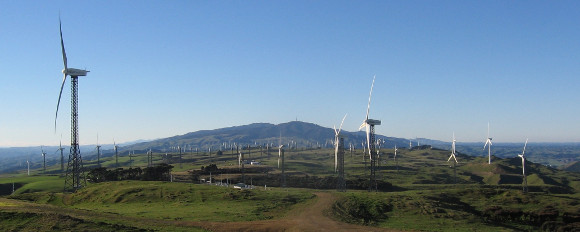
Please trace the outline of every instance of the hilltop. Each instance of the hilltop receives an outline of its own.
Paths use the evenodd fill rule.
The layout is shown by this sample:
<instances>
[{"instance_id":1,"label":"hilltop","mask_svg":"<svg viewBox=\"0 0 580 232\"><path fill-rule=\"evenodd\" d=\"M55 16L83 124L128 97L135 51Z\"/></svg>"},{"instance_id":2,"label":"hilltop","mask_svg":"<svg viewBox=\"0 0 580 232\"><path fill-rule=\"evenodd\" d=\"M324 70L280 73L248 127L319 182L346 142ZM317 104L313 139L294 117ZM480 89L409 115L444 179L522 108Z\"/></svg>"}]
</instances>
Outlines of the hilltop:
<instances>
[{"instance_id":1,"label":"hilltop","mask_svg":"<svg viewBox=\"0 0 580 232\"><path fill-rule=\"evenodd\" d=\"M569 171L572 172L580 172L580 161L578 161L571 163L571 164L564 167L563 170Z\"/></svg>"}]
</instances>

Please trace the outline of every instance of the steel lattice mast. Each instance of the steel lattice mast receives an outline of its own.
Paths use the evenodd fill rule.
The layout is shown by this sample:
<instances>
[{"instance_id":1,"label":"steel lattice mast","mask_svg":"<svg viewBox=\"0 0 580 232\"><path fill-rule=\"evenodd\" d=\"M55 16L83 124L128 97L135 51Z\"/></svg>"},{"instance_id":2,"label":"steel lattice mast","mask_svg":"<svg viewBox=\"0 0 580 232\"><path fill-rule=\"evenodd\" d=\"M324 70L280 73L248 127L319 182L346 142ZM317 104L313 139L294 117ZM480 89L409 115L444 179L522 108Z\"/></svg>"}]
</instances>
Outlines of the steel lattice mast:
<instances>
[{"instance_id":1,"label":"steel lattice mast","mask_svg":"<svg viewBox=\"0 0 580 232\"><path fill-rule=\"evenodd\" d=\"M86 185L86 179L84 174L84 170L83 166L82 159L80 152L79 142L78 121L78 76L71 76L71 144L69 157L65 179L64 192L73 192L80 188Z\"/></svg>"},{"instance_id":2,"label":"steel lattice mast","mask_svg":"<svg viewBox=\"0 0 580 232\"><path fill-rule=\"evenodd\" d=\"M344 144L344 137L341 135L339 135L338 143L337 164L338 179L337 180L337 191L341 192L345 192L346 190L346 183L344 169L344 157L345 153Z\"/></svg>"},{"instance_id":3,"label":"steel lattice mast","mask_svg":"<svg viewBox=\"0 0 580 232\"><path fill-rule=\"evenodd\" d=\"M377 191L378 189L376 176L377 164L377 156L375 140L375 124L367 120L367 124L369 124L370 130L370 139L368 146L369 146L370 166L369 188L369 191ZM379 126L380 124L380 120L378 124Z\"/></svg>"}]
</instances>

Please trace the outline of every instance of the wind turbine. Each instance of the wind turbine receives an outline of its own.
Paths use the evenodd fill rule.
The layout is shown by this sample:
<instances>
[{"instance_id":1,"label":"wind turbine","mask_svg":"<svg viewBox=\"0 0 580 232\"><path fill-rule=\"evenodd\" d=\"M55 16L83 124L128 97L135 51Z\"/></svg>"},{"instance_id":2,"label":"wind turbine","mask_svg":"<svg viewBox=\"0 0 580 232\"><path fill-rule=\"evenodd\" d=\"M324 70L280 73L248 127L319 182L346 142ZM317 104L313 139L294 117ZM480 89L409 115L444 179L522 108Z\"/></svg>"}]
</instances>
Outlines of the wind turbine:
<instances>
[{"instance_id":1,"label":"wind turbine","mask_svg":"<svg viewBox=\"0 0 580 232\"><path fill-rule=\"evenodd\" d=\"M86 185L86 179L84 173L82 159L80 152L79 142L78 115L78 76L85 76L90 71L72 68L68 68L67 59L62 33L62 25L59 17L59 23L61 46L64 68L62 72L64 75L60 91L56 109L55 120L55 133L56 131L56 126L61 96L67 76L71 76L71 145L65 180L64 191L71 191L73 192Z\"/></svg>"},{"instance_id":2,"label":"wind turbine","mask_svg":"<svg viewBox=\"0 0 580 232\"><path fill-rule=\"evenodd\" d=\"M280 131L279 150L278 167L279 169L280 167L280 159L282 162L282 169L281 167L282 176L281 187L286 187L285 169L284 156L284 148L283 150L284 145L282 144L281 137L281 133Z\"/></svg>"},{"instance_id":3,"label":"wind turbine","mask_svg":"<svg viewBox=\"0 0 580 232\"><path fill-rule=\"evenodd\" d=\"M369 99L367 107L366 118L363 122L359 129L360 132L364 127L366 131L368 151L369 152L370 168L369 191L372 190L373 185L376 191L377 190L376 175L376 161L375 138L375 132L374 125L382 125L380 120L369 119L370 106L373 88L376 75L374 75L369 96Z\"/></svg>"},{"instance_id":4,"label":"wind turbine","mask_svg":"<svg viewBox=\"0 0 580 232\"><path fill-rule=\"evenodd\" d=\"M59 142L59 149L56 151L60 151L60 158L61 168L61 172L64 171L64 158L63 153L64 147L63 149L62 144L63 143Z\"/></svg>"},{"instance_id":5,"label":"wind turbine","mask_svg":"<svg viewBox=\"0 0 580 232\"><path fill-rule=\"evenodd\" d=\"M29 160L25 161L27 162L27 174L29 177L30 173L30 164Z\"/></svg>"},{"instance_id":6,"label":"wind turbine","mask_svg":"<svg viewBox=\"0 0 580 232\"><path fill-rule=\"evenodd\" d=\"M243 156L242 158L242 153L241 151L238 155L238 167L241 171Z\"/></svg>"},{"instance_id":7,"label":"wind turbine","mask_svg":"<svg viewBox=\"0 0 580 232\"><path fill-rule=\"evenodd\" d=\"M152 167L153 165L153 154L151 148L147 151L147 153L148 167Z\"/></svg>"},{"instance_id":8,"label":"wind turbine","mask_svg":"<svg viewBox=\"0 0 580 232\"><path fill-rule=\"evenodd\" d=\"M456 143L456 140L453 132L452 150L452 152L447 162L448 162L453 158L455 162L453 162L454 176L454 182L457 183L456 174L456 163L458 163L458 162L455 155L456 153L455 147Z\"/></svg>"},{"instance_id":9,"label":"wind turbine","mask_svg":"<svg viewBox=\"0 0 580 232\"><path fill-rule=\"evenodd\" d=\"M335 136L335 172L338 172L337 189L338 191L343 192L346 190L346 184L344 176L344 153L345 155L344 146L344 140L345 136L340 133L345 119L347 116L347 114L345 114L340 125L339 129L334 128Z\"/></svg>"},{"instance_id":10,"label":"wind turbine","mask_svg":"<svg viewBox=\"0 0 580 232\"><path fill-rule=\"evenodd\" d=\"M278 164L278 168L280 168L280 160L282 156L282 150L284 149L282 149L284 145L282 144L281 139L281 133L280 131L279 148L278 146L279 150Z\"/></svg>"},{"instance_id":11,"label":"wind turbine","mask_svg":"<svg viewBox=\"0 0 580 232\"><path fill-rule=\"evenodd\" d=\"M488 131L486 143L485 143L483 148L485 151L486 145L488 148L488 164L491 164L491 153L492 139L489 135L489 121L488 123Z\"/></svg>"},{"instance_id":12,"label":"wind turbine","mask_svg":"<svg viewBox=\"0 0 580 232\"><path fill-rule=\"evenodd\" d=\"M46 172L46 154L43 149L43 146L41 146L41 150L42 152L41 154L43 158L43 171Z\"/></svg>"},{"instance_id":13,"label":"wind turbine","mask_svg":"<svg viewBox=\"0 0 580 232\"><path fill-rule=\"evenodd\" d=\"M528 140L527 138L522 152L522 153L517 155L522 159L522 166L523 184L523 193L527 193L528 191L527 180L525 172L525 149L527 145Z\"/></svg>"},{"instance_id":14,"label":"wind turbine","mask_svg":"<svg viewBox=\"0 0 580 232\"><path fill-rule=\"evenodd\" d=\"M398 150L396 145L395 143L394 154L394 160L396 164L397 171L397 173L399 169L398 167L398 163L396 159L397 155L397 150Z\"/></svg>"},{"instance_id":15,"label":"wind turbine","mask_svg":"<svg viewBox=\"0 0 580 232\"><path fill-rule=\"evenodd\" d=\"M341 134L340 134L342 126L347 115L345 115L342 120L342 121L338 130L334 127L335 137L335 172L339 171L338 170L338 162L339 156L338 158L339 149L339 145L341 145L343 149L344 148L344 144L340 143L344 141L344 136ZM343 158L344 160L344 157Z\"/></svg>"}]
</instances>

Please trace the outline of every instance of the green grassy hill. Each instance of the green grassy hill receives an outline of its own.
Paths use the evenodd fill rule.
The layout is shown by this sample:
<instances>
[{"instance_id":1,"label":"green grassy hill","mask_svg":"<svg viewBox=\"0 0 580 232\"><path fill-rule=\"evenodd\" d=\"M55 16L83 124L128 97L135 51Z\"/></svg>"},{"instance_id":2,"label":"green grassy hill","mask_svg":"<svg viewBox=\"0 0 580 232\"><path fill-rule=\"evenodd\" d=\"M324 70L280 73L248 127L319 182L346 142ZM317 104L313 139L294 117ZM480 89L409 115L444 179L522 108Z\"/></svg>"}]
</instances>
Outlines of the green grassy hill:
<instances>
[{"instance_id":1,"label":"green grassy hill","mask_svg":"<svg viewBox=\"0 0 580 232\"><path fill-rule=\"evenodd\" d=\"M61 194L65 179L59 174L48 175L39 170L33 170L31 177L22 172L0 176L0 194L13 199L0 198L16 207L0 206L0 216L11 220L2 230L13 230L25 224L27 215L48 223L38 230L51 230L50 220L65 220L72 229L92 228L104 230L116 225L123 230L185 230L199 227L198 222L240 222L282 218L290 209L310 200L316 191L336 191L336 173L334 169L334 149L289 149L285 151L286 188L281 188L281 171L278 167L278 150L253 149L242 151L247 160L259 161L261 165L245 165L243 172L238 165L237 156L228 151L217 154L204 152L177 154L154 153L153 164L168 163L174 166L172 175L175 182L143 181L120 181L93 183L73 194ZM484 231L513 230L532 230L564 228L580 214L580 173L559 170L527 161L529 193L522 194L521 158L501 159L494 156L490 165L486 157L475 157L459 153L456 167L457 185L455 181L453 163L448 161L450 151L417 147L413 149L398 149L396 161L392 149L381 149L376 176L382 184L379 193L367 192L368 162L360 150L345 153L346 193L337 193L340 197L335 206L329 211L335 218L349 222L389 228L417 230L438 231L453 229L468 230L474 226ZM147 164L146 154L137 154L132 157L120 156L118 168L113 157L103 157L101 165L111 169L145 168ZM196 184L211 179L213 183L252 183L257 189L243 191L220 186ZM28 210L28 204L54 212L48 215ZM219 168L210 174L198 171L212 163ZM85 162L87 170L98 166L95 160ZM49 166L47 172L58 173L60 166ZM381 208L370 207L368 202L381 202ZM16 191L10 196L13 182ZM56 213L63 209L67 213Z\"/></svg>"}]
</instances>

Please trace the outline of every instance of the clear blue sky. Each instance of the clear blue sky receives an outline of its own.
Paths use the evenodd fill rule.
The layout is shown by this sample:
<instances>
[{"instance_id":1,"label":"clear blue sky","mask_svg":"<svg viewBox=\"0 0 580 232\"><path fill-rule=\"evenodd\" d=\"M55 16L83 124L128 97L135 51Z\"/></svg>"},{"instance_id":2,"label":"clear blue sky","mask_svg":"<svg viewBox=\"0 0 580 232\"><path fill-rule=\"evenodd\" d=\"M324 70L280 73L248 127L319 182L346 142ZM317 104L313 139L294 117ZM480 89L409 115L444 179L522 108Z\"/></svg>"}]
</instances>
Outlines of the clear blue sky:
<instances>
[{"instance_id":1,"label":"clear blue sky","mask_svg":"<svg viewBox=\"0 0 580 232\"><path fill-rule=\"evenodd\" d=\"M422 137L449 141L454 131L459 142L485 141L488 121L494 142L523 142L527 136L534 142L580 142L580 1L12 1L0 0L0 146L55 145L62 135L64 145L70 143L70 81L65 85L56 134L54 130L54 115L63 69L58 30L59 10L62 19L64 39L70 67L90 69L89 75L79 79L80 144L95 144L98 132L101 144L167 137L194 131L263 122L278 124L296 119L329 127L339 123L344 114L349 113L343 129L356 131L364 118L372 76L377 74L370 116L383 122L376 129L378 134L406 138Z\"/></svg>"}]
</instances>

